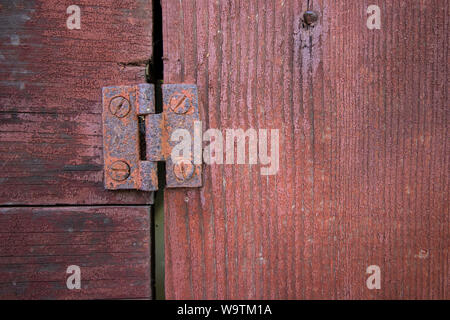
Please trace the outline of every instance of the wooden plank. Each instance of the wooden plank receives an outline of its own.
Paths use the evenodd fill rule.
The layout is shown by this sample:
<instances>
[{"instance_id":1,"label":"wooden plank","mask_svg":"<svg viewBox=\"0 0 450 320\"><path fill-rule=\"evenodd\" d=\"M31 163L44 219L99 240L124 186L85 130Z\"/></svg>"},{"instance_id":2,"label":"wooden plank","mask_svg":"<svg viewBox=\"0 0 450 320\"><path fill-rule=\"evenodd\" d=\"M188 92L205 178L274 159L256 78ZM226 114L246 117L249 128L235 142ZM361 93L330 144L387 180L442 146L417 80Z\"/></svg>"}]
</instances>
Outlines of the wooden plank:
<instances>
[{"instance_id":1,"label":"wooden plank","mask_svg":"<svg viewBox=\"0 0 450 320\"><path fill-rule=\"evenodd\" d=\"M121 1L102 1L83 0L76 3L82 12L80 29L68 29L66 22L70 15L65 12L74 1L23 0L11 1L2 1L0 6L0 160L2 169L0 173L0 203L9 205L24 204L146 204L151 202L151 194L144 192L108 192L103 189L102 131L101 126L101 88L105 86L145 82L145 62L152 57L152 1L129 0Z\"/></svg>"},{"instance_id":2,"label":"wooden plank","mask_svg":"<svg viewBox=\"0 0 450 320\"><path fill-rule=\"evenodd\" d=\"M0 208L0 299L82 299L151 298L150 229L150 209L146 206L138 207L123 206L119 207L54 207ZM68 290L66 283L68 277L67 268L72 265L80 266L81 276L81 289Z\"/></svg>"},{"instance_id":3,"label":"wooden plank","mask_svg":"<svg viewBox=\"0 0 450 320\"><path fill-rule=\"evenodd\" d=\"M449 299L448 260L449 237L448 174L449 170L448 133L448 75L449 3L444 1L384 1L380 3L382 24L381 30L369 30L366 25L368 3L355 1L253 1L163 0L164 48L164 83L197 83L199 90L199 102L204 129L213 128L274 128L280 130L280 170L275 176L260 176L260 165L205 165L203 189L165 190L166 278L166 297L170 299L228 298L301 299ZM307 8L307 3L320 14L319 24L308 31L300 25L302 14ZM377 264L381 270L381 290L368 290L366 268Z\"/></svg>"}]
</instances>

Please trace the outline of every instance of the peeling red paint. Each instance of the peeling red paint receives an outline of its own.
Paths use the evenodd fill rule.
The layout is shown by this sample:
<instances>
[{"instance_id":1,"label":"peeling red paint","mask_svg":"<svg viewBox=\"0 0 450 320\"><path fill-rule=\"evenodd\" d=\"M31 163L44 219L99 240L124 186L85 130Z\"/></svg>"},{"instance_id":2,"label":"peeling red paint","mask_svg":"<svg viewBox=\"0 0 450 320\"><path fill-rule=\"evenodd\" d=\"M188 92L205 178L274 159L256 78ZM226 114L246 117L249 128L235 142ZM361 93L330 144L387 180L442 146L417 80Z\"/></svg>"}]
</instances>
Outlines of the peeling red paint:
<instances>
[{"instance_id":1,"label":"peeling red paint","mask_svg":"<svg viewBox=\"0 0 450 320\"><path fill-rule=\"evenodd\" d=\"M383 1L381 30L367 30L364 1L219 1L163 0L164 38L164 83L197 83L201 120L206 128L276 128L280 130L280 171L274 176L261 177L259 165L213 165L204 167L203 188L184 190L169 189L165 191L166 297L170 299L448 299L449 262L448 149L448 104L446 84L448 59L448 1ZM377 264L381 270L381 290L368 290L366 268ZM301 20L306 10L316 11L319 18L314 27L302 28ZM431 16L434 22L428 23L425 18Z\"/></svg>"},{"instance_id":2,"label":"peeling red paint","mask_svg":"<svg viewBox=\"0 0 450 320\"><path fill-rule=\"evenodd\" d=\"M0 215L0 284L0 299L113 299L152 298L151 288L150 223L149 207L92 207L32 208L0 208ZM65 282L69 276L66 271L71 264L80 267L81 275L81 288L77 290L69 290Z\"/></svg>"},{"instance_id":3,"label":"peeling red paint","mask_svg":"<svg viewBox=\"0 0 450 320\"><path fill-rule=\"evenodd\" d=\"M9 205L96 204L147 204L153 201L147 192L131 191L119 193L104 190L102 139L102 106L101 87L113 84L135 84L145 81L145 65L124 67L123 63L150 59L152 52L152 2L131 0L116 1L113 6L110 0L84 1L79 4L81 11L81 30L66 29L67 7L72 4L66 1L42 0L20 0L2 2L2 23L0 27L2 38L0 45L0 68L2 72L2 80L0 84L0 103L2 111L0 115L0 162L9 169L0 172L0 203ZM132 16L137 24L129 24L127 18ZM11 36L16 44L12 45Z\"/></svg>"}]
</instances>

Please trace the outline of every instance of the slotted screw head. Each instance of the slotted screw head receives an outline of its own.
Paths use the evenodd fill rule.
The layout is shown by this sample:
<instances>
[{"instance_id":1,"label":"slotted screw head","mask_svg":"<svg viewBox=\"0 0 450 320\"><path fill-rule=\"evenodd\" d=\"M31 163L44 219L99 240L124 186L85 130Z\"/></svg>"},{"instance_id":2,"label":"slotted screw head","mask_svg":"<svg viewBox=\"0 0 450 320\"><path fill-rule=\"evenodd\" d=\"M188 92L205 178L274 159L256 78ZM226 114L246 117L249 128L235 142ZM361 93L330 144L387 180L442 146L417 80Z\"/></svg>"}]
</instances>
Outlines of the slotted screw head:
<instances>
[{"instance_id":1,"label":"slotted screw head","mask_svg":"<svg viewBox=\"0 0 450 320\"><path fill-rule=\"evenodd\" d=\"M130 105L129 100L122 96L117 96L113 98L112 98L109 105L109 109L111 113L112 114L119 118L123 118L123 117L127 116L130 111Z\"/></svg>"},{"instance_id":2,"label":"slotted screw head","mask_svg":"<svg viewBox=\"0 0 450 320\"><path fill-rule=\"evenodd\" d=\"M169 106L172 111L177 114L184 114L189 111L191 107L191 103L190 100L185 94L176 92L172 95L169 100Z\"/></svg>"},{"instance_id":3,"label":"slotted screw head","mask_svg":"<svg viewBox=\"0 0 450 320\"><path fill-rule=\"evenodd\" d=\"M318 14L316 12L307 10L309 11L304 12L303 17L304 22L308 25L311 25L315 23L318 19Z\"/></svg>"},{"instance_id":4,"label":"slotted screw head","mask_svg":"<svg viewBox=\"0 0 450 320\"><path fill-rule=\"evenodd\" d=\"M130 168L128 164L126 162L122 161L116 161L110 166L109 170L109 174L112 179L116 181L123 181L127 179L129 177L130 173Z\"/></svg>"},{"instance_id":5,"label":"slotted screw head","mask_svg":"<svg viewBox=\"0 0 450 320\"><path fill-rule=\"evenodd\" d=\"M182 159L180 160L179 160L175 163L173 168L174 174L178 180L183 181L185 181L191 179L194 173L195 166L193 164L190 160Z\"/></svg>"}]
</instances>

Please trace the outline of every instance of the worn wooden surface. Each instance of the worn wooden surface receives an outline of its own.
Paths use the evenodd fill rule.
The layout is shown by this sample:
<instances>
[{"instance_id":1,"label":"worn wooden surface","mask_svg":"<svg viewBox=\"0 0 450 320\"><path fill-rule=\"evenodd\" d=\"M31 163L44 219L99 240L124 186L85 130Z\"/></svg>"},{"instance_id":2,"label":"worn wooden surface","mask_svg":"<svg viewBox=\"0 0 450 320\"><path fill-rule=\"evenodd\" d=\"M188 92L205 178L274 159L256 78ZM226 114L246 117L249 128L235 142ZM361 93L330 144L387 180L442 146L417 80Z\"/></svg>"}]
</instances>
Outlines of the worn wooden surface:
<instances>
[{"instance_id":1,"label":"worn wooden surface","mask_svg":"<svg viewBox=\"0 0 450 320\"><path fill-rule=\"evenodd\" d=\"M148 206L93 207L80 205L148 204L152 202L151 193L128 191L117 192L103 190L102 124L101 88L105 86L145 82L145 63L152 55L152 1L129 0L123 1L28 1L0 1L0 205L7 206L0 209L0 299L90 299L113 298L151 298L150 216ZM66 27L67 7L78 4L81 10L81 30L70 30ZM67 269L71 264L81 267L81 290L70 290L66 287ZM48 207L56 204L68 204L74 206ZM19 208L13 205L27 205ZM28 205L42 205L34 208Z\"/></svg>"},{"instance_id":2,"label":"worn wooden surface","mask_svg":"<svg viewBox=\"0 0 450 320\"><path fill-rule=\"evenodd\" d=\"M46 208L38 207L16 208L0 208L0 299L82 299L127 298L151 298L150 277L150 210L148 206L136 207L122 207L64 207ZM81 289L68 290L65 282L69 276L66 272L69 265L78 265L81 271Z\"/></svg>"},{"instance_id":3,"label":"worn wooden surface","mask_svg":"<svg viewBox=\"0 0 450 320\"><path fill-rule=\"evenodd\" d=\"M22 0L14 1L0 0L0 204L124 204L151 203L150 193L140 192L110 192L103 189L103 170L101 116L101 88L105 86L145 82L145 61L152 57L152 1L131 0L119 1L74 1ZM81 30L69 30L66 26L67 15L66 8L74 4L80 5L81 13Z\"/></svg>"},{"instance_id":4,"label":"worn wooden surface","mask_svg":"<svg viewBox=\"0 0 450 320\"><path fill-rule=\"evenodd\" d=\"M320 23L310 31L301 28L300 21L308 1L213 1L163 0L164 38L164 79L166 83L198 83L199 102L204 128L280 128L280 169L277 175L264 177L259 174L259 166L238 165L204 166L204 188L197 190L165 190L166 262L166 298L245 298L418 299L449 299L449 278L448 259L449 237L448 175L449 169L448 134L448 75L449 3L445 1L309 1L310 8L319 11ZM367 290L365 270L370 264L381 267L381 290ZM382 30L368 30L366 9L371 4L381 5Z\"/></svg>"}]
</instances>

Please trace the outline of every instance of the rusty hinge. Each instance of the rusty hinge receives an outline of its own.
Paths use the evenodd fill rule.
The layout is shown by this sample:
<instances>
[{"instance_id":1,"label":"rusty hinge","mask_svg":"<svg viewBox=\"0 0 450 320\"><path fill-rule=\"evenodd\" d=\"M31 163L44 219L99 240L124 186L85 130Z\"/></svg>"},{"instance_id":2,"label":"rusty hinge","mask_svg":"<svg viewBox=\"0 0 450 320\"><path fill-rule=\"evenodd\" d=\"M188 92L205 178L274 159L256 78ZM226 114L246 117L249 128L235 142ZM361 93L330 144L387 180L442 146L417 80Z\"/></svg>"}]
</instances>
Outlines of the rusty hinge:
<instances>
[{"instance_id":1,"label":"rusty hinge","mask_svg":"<svg viewBox=\"0 0 450 320\"><path fill-rule=\"evenodd\" d=\"M115 86L103 88L103 139L105 182L105 188L110 190L125 189L134 189L146 191L154 191L158 189L157 166L157 161L166 161L166 186L170 188L179 187L201 187L201 164L194 164L192 157L186 158L178 157L173 159L171 155L172 149L179 141L171 141L172 133L179 128L187 131L194 138L194 122L199 120L197 86L188 84L162 84L163 112L155 115L155 93L153 84L140 84L132 86ZM139 128L139 117L143 117L145 122L145 135L146 155L141 155Z\"/></svg>"}]
</instances>

